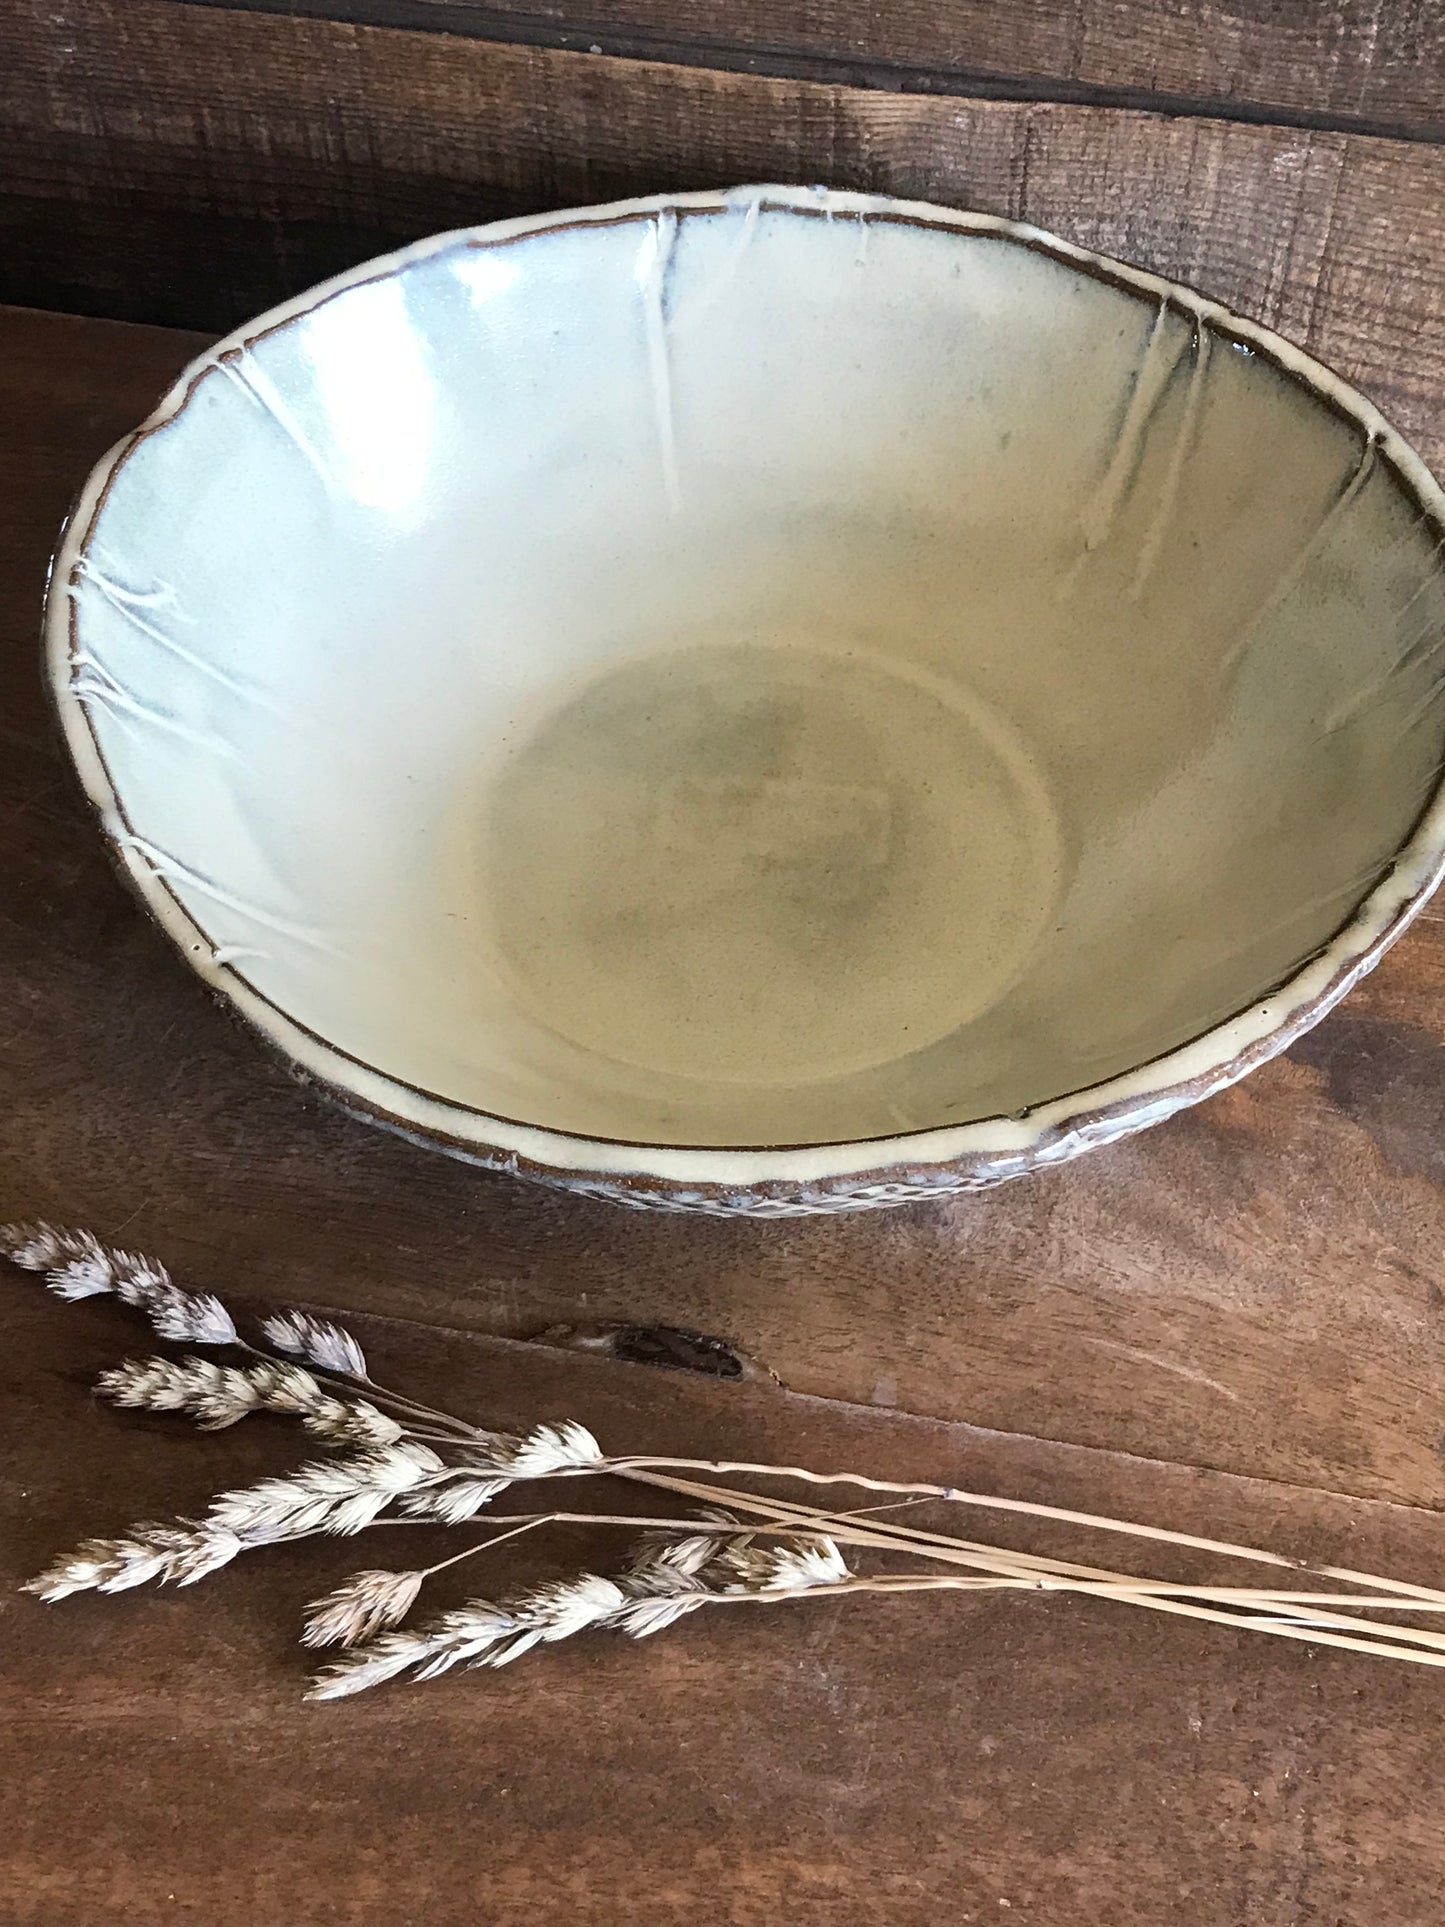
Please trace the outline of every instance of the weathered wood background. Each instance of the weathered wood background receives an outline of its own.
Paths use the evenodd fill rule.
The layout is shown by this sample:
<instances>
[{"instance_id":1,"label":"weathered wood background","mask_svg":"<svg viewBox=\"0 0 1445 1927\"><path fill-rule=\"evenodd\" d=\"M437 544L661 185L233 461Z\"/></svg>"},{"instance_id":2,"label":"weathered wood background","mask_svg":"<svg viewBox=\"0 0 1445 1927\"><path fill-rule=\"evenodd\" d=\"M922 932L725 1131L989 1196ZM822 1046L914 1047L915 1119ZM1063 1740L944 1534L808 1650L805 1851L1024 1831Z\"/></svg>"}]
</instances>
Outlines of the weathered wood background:
<instances>
[{"instance_id":1,"label":"weathered wood background","mask_svg":"<svg viewBox=\"0 0 1445 1927\"><path fill-rule=\"evenodd\" d=\"M449 224L654 189L802 177L1013 213L1195 283L1303 341L1374 395L1437 465L1445 464L1445 8L1436 0L895 0L594 1L585 14L454 0L278 0L249 8L168 0L9 0L0 11L0 300L65 314L0 317L0 1216L52 1215L160 1252L193 1281L390 1317L379 1341L465 1399L578 1413L711 1446L774 1438L796 1457L969 1470L1016 1489L1394 1562L1423 1578L1442 1560L1445 1407L1445 925L1431 913L1334 1018L1241 1088L1145 1137L991 1196L864 1219L766 1225L639 1217L490 1179L352 1123L294 1085L205 996L115 883L61 759L40 695L35 639L47 551L70 492L207 335L365 255ZM624 1922L1089 1921L1096 1927L1438 1926L1445 1871L1437 1677L1171 1626L1128 1627L1066 1605L859 1604L727 1633L693 1622L650 1649L561 1652L517 1673L301 1714L287 1623L322 1567L298 1558L175 1600L76 1601L48 1616L8 1587L57 1543L195 1498L206 1469L244 1471L264 1445L192 1442L90 1407L83 1374L138 1341L102 1306L67 1313L0 1277L0 1655L0 1922L392 1927ZM698 1385L514 1346L555 1319L656 1319L725 1334L767 1363L791 1391Z\"/></svg>"}]
</instances>

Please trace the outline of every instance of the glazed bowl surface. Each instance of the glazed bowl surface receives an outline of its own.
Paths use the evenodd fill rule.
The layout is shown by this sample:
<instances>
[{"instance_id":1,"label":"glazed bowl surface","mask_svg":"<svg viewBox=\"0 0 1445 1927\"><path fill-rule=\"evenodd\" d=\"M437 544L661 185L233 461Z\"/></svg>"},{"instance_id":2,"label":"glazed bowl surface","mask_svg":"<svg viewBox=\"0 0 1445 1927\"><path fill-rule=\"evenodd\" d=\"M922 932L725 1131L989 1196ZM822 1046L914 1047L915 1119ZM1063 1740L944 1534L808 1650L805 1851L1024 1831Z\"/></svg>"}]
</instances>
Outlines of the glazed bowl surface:
<instances>
[{"instance_id":1,"label":"glazed bowl surface","mask_svg":"<svg viewBox=\"0 0 1445 1927\"><path fill-rule=\"evenodd\" d=\"M633 1203L770 1214L882 1203L998 1182L1152 1122L1238 1078L1322 1015L1415 912L1441 873L1445 499L1419 460L1370 404L1299 350L1185 289L1000 219L811 188L748 188L572 212L443 236L338 278L219 344L94 472L56 556L47 617L48 665L70 749L126 873L197 972L349 1107L461 1155Z\"/></svg>"}]
</instances>

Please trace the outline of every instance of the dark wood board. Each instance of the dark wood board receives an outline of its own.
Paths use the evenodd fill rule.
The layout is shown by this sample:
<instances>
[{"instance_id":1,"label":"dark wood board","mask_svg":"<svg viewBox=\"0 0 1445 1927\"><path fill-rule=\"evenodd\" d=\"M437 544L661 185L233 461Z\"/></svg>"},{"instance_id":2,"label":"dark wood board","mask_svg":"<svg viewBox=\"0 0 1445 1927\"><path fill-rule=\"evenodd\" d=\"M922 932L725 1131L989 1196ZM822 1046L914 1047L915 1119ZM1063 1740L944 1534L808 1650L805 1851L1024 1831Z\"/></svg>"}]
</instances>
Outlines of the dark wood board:
<instances>
[{"instance_id":1,"label":"dark wood board","mask_svg":"<svg viewBox=\"0 0 1445 1927\"><path fill-rule=\"evenodd\" d=\"M42 701L35 642L46 554L68 497L112 437L139 419L200 338L12 311L0 317L0 977L0 1217L46 1215L159 1251L198 1281L518 1337L561 1319L615 1317L697 1327L734 1339L796 1390L1180 1462L1433 1506L1445 1502L1445 1050L1445 927L1433 909L1341 1010L1291 1054L1224 1096L1154 1131L1041 1177L976 1198L863 1217L765 1224L639 1215L490 1177L346 1119L288 1077L201 989L115 881L62 757Z\"/></svg>"},{"instance_id":2,"label":"dark wood board","mask_svg":"<svg viewBox=\"0 0 1445 1927\"><path fill-rule=\"evenodd\" d=\"M222 329L338 268L426 232L501 215L652 191L771 179L820 180L1015 215L1191 282L1281 328L1352 371L1423 442L1438 432L1432 404L1445 382L1440 261L1445 258L1445 147L1337 133L1061 105L911 95L468 40L458 37L142 0L9 0L0 33L10 57L0 68L0 298Z\"/></svg>"},{"instance_id":3,"label":"dark wood board","mask_svg":"<svg viewBox=\"0 0 1445 1927\"><path fill-rule=\"evenodd\" d=\"M223 8L446 33L456 36L907 91L1069 100L1440 139L1445 132L1445 12L1432 0L1169 0L893 0L885 7L859 0L750 0L721 9L696 0L510 0L200 0ZM86 10L73 0L62 18L83 33Z\"/></svg>"}]
</instances>

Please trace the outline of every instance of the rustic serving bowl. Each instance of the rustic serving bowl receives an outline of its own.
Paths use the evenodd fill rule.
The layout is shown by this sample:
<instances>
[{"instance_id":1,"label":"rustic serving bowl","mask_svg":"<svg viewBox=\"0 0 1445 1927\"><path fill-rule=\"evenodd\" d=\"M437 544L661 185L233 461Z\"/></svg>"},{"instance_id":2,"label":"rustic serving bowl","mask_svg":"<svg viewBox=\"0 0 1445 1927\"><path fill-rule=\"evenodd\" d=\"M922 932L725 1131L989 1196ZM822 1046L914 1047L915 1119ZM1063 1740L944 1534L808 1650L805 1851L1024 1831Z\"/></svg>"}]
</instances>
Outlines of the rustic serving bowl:
<instances>
[{"instance_id":1,"label":"rustic serving bowl","mask_svg":"<svg viewBox=\"0 0 1445 1927\"><path fill-rule=\"evenodd\" d=\"M124 870L193 967L295 1063L356 1111L470 1159L633 1204L770 1215L854 1207L989 1186L1152 1123L1241 1077L1322 1016L1402 929L1441 875L1445 497L1377 410L1301 351L1183 288L1004 220L848 194L769 187L635 202L446 235L341 276L219 344L94 472L61 542L48 603L48 665L70 749Z\"/></svg>"}]
</instances>

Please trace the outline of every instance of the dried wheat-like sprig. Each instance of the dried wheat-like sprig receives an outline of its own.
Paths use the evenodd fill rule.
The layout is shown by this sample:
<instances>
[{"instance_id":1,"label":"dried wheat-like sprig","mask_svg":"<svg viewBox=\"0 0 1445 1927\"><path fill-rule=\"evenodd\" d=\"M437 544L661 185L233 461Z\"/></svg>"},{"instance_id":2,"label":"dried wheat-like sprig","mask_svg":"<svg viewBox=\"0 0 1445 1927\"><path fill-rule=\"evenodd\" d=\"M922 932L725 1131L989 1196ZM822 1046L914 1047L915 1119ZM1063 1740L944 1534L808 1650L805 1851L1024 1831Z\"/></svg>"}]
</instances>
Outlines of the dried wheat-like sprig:
<instances>
[{"instance_id":1,"label":"dried wheat-like sprig","mask_svg":"<svg viewBox=\"0 0 1445 1927\"><path fill-rule=\"evenodd\" d=\"M483 1470L490 1470L514 1481L588 1469L601 1465L605 1457L597 1441L585 1427L573 1421L540 1424L521 1438L500 1437L491 1446L468 1455L468 1462Z\"/></svg>"},{"instance_id":2,"label":"dried wheat-like sprig","mask_svg":"<svg viewBox=\"0 0 1445 1927\"><path fill-rule=\"evenodd\" d=\"M239 1336L229 1313L214 1294L186 1292L176 1285L165 1268L154 1260L103 1245L89 1232L60 1230L49 1225L0 1225L0 1253L22 1268L43 1273L48 1288L63 1299L72 1300L110 1293L143 1313L160 1336L177 1341L213 1345L233 1345Z\"/></svg>"},{"instance_id":3,"label":"dried wheat-like sprig","mask_svg":"<svg viewBox=\"0 0 1445 1927\"><path fill-rule=\"evenodd\" d=\"M195 1419L203 1430L222 1430L262 1407L262 1401L248 1371L197 1358L175 1361L157 1357L144 1360L131 1360L102 1373L95 1389L120 1407L158 1412L177 1412Z\"/></svg>"},{"instance_id":4,"label":"dried wheat-like sprig","mask_svg":"<svg viewBox=\"0 0 1445 1927\"><path fill-rule=\"evenodd\" d=\"M286 1403L281 1379L265 1409L296 1412L317 1435L342 1443L384 1443L401 1432L380 1419L380 1406L401 1416L410 1428L436 1426L449 1436L485 1444L497 1436L378 1386L368 1376L363 1351L353 1336L335 1323L296 1309L274 1313L262 1323L270 1353L248 1342L215 1294L184 1291L157 1260L101 1244L90 1232L37 1223L0 1225L0 1254L21 1268L43 1274L47 1288L67 1301L109 1293L147 1318L158 1335L175 1341L235 1347L293 1373L294 1401ZM368 1401L357 1400L352 1383L341 1386L346 1397L324 1406L314 1395L318 1382L293 1361L302 1356L322 1375L360 1381L371 1395Z\"/></svg>"},{"instance_id":5,"label":"dried wheat-like sprig","mask_svg":"<svg viewBox=\"0 0 1445 1927\"><path fill-rule=\"evenodd\" d=\"M366 1399L339 1398L325 1391L308 1371L295 1364L264 1361L248 1369L265 1411L298 1416L305 1430L333 1444L386 1446L404 1437L404 1426Z\"/></svg>"},{"instance_id":6,"label":"dried wheat-like sprig","mask_svg":"<svg viewBox=\"0 0 1445 1927\"><path fill-rule=\"evenodd\" d=\"M327 1595L309 1606L301 1642L312 1649L336 1645L352 1647L398 1625L410 1610L428 1574L424 1570L408 1571L369 1569L355 1573Z\"/></svg>"},{"instance_id":7,"label":"dried wheat-like sprig","mask_svg":"<svg viewBox=\"0 0 1445 1927\"><path fill-rule=\"evenodd\" d=\"M693 1535L661 1550L646 1549L613 1579L585 1572L566 1580L544 1583L499 1603L477 1599L414 1630L390 1631L341 1655L315 1680L309 1697L320 1700L349 1696L409 1671L417 1680L432 1679L456 1666L500 1668L534 1648L592 1630L615 1629L635 1638L649 1637L706 1604L727 1602L742 1594L778 1599L848 1580L851 1575L836 1546L821 1535L801 1549L796 1564L754 1571L734 1555L742 1550L709 1536Z\"/></svg>"},{"instance_id":8,"label":"dried wheat-like sprig","mask_svg":"<svg viewBox=\"0 0 1445 1927\"><path fill-rule=\"evenodd\" d=\"M717 1557L720 1569L732 1576L744 1590L765 1591L811 1585L832 1584L848 1577L850 1572L834 1539L821 1534L778 1544L756 1544L745 1541L724 1547Z\"/></svg>"},{"instance_id":9,"label":"dried wheat-like sprig","mask_svg":"<svg viewBox=\"0 0 1445 1927\"><path fill-rule=\"evenodd\" d=\"M420 1520L429 1518L446 1525L458 1525L472 1519L513 1482L509 1479L472 1476L459 1470L444 1482L433 1482L402 1495L399 1503L401 1511L409 1517Z\"/></svg>"},{"instance_id":10,"label":"dried wheat-like sprig","mask_svg":"<svg viewBox=\"0 0 1445 1927\"><path fill-rule=\"evenodd\" d=\"M89 1539L32 1582L27 1589L52 1602L81 1590L121 1591L153 1580L191 1583L227 1563L244 1550L313 1534L351 1535L371 1524L403 1491L440 1469L443 1463L425 1444L407 1440L350 1458L307 1464L289 1477L271 1479L219 1494L202 1520L133 1525L120 1539Z\"/></svg>"},{"instance_id":11,"label":"dried wheat-like sprig","mask_svg":"<svg viewBox=\"0 0 1445 1927\"><path fill-rule=\"evenodd\" d=\"M212 1503L207 1517L254 1544L320 1532L351 1535L371 1524L397 1498L429 1476L444 1471L444 1463L428 1445L405 1438L394 1444L347 1459L315 1461L286 1477L269 1478L251 1486L222 1493Z\"/></svg>"},{"instance_id":12,"label":"dried wheat-like sprig","mask_svg":"<svg viewBox=\"0 0 1445 1927\"><path fill-rule=\"evenodd\" d=\"M374 1384L356 1339L332 1322L301 1311L276 1312L260 1327L270 1351L247 1342L218 1298L182 1290L155 1260L105 1246L88 1233L40 1225L0 1227L0 1254L36 1273L63 1300L109 1294L141 1312L162 1336L248 1353L244 1366L198 1358L133 1360L103 1375L99 1390L122 1406L188 1415L205 1429L220 1429L257 1410L290 1414L329 1444L363 1449L217 1496L204 1518L136 1525L116 1539L89 1539L26 1588L49 1601L83 1590L117 1592L152 1581L191 1584L251 1547L318 1534L353 1534L373 1525L461 1525L514 1485L602 1474L691 1501L702 1510L681 1521L557 1510L505 1517L492 1538L426 1568L358 1572L310 1608L303 1643L347 1648L313 1686L313 1698L338 1698L393 1677L431 1678L458 1665L500 1667L535 1647L601 1627L646 1637L705 1605L928 1590L1058 1590L1203 1621L1445 1667L1445 1632L1360 1618L1365 1611L1445 1612L1445 1591L1174 1531L975 1491L740 1461L607 1456L589 1430L571 1421L543 1424L522 1435L489 1431ZM1345 1584L1349 1592L1174 1584L930 1531L872 1511L837 1511L719 1483L720 1476L852 1486L898 1495L892 1505L944 1502L1130 1536ZM402 1624L430 1575L524 1532L564 1521L650 1528L616 1577L579 1572L496 1603L482 1599L411 1629ZM932 1570L855 1574L842 1548L923 1559Z\"/></svg>"},{"instance_id":13,"label":"dried wheat-like sprig","mask_svg":"<svg viewBox=\"0 0 1445 1927\"><path fill-rule=\"evenodd\" d=\"M333 1443L382 1447L403 1438L403 1426L366 1401L332 1396L302 1366L266 1361L243 1367L223 1366L199 1357L177 1361L158 1357L129 1361L100 1375L96 1390L121 1407L182 1414L194 1418L204 1430L222 1430L256 1411L297 1416L308 1431Z\"/></svg>"},{"instance_id":14,"label":"dried wheat-like sprig","mask_svg":"<svg viewBox=\"0 0 1445 1927\"><path fill-rule=\"evenodd\" d=\"M362 1379L368 1377L364 1352L353 1336L334 1323L297 1310L290 1310L265 1318L262 1330L269 1345L278 1352L301 1358L321 1369Z\"/></svg>"},{"instance_id":15,"label":"dried wheat-like sprig","mask_svg":"<svg viewBox=\"0 0 1445 1927\"><path fill-rule=\"evenodd\" d=\"M93 1589L112 1594L153 1581L190 1585L226 1564L244 1548L244 1541L232 1532L208 1523L180 1521L163 1524L142 1524L132 1527L126 1536L113 1539L89 1539L21 1588L51 1603L80 1591Z\"/></svg>"},{"instance_id":16,"label":"dried wheat-like sprig","mask_svg":"<svg viewBox=\"0 0 1445 1927\"><path fill-rule=\"evenodd\" d=\"M601 1468L605 1458L595 1438L581 1425L571 1421L541 1424L524 1436L495 1435L466 1449L460 1462L440 1478L430 1480L407 1494L399 1501L402 1511L413 1518L430 1518L452 1526L472 1518L513 1483Z\"/></svg>"}]
</instances>

